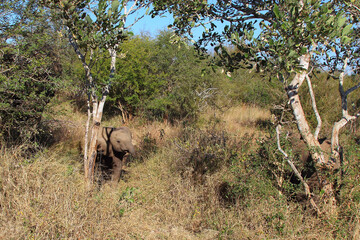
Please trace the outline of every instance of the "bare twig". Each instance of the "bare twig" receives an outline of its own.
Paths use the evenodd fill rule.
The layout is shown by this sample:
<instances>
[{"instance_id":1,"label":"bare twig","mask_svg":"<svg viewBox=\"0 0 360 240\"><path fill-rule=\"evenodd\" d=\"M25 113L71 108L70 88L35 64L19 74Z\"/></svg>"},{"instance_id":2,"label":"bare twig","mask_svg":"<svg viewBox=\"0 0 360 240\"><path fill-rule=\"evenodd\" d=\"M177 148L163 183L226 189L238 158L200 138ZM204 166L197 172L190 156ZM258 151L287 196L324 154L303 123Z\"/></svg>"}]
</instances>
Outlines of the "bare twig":
<instances>
[{"instance_id":1,"label":"bare twig","mask_svg":"<svg viewBox=\"0 0 360 240\"><path fill-rule=\"evenodd\" d=\"M15 69L15 65L7 69L0 71L0 74L3 74L13 69L14 67Z\"/></svg>"},{"instance_id":2,"label":"bare twig","mask_svg":"<svg viewBox=\"0 0 360 240\"><path fill-rule=\"evenodd\" d=\"M129 9L127 9L126 3L124 6L124 14L122 18L122 20L125 26L125 24L126 20L128 16L134 14L138 10L144 7L148 6L148 4L142 3L138 3L138 0L135 0L133 4L131 5ZM140 16L135 18L132 23L128 27L127 25L126 29L130 29L133 26L147 14L145 13Z\"/></svg>"}]
</instances>

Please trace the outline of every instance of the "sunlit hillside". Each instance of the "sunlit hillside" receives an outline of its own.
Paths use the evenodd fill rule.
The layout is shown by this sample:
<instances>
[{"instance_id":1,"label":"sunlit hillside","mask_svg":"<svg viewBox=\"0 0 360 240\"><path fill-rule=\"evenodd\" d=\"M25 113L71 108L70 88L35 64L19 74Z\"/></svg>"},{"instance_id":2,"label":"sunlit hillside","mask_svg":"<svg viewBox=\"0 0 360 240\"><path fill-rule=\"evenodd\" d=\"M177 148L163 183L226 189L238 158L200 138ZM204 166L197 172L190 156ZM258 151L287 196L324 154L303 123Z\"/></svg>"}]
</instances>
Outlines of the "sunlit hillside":
<instances>
[{"instance_id":1,"label":"sunlit hillside","mask_svg":"<svg viewBox=\"0 0 360 240\"><path fill-rule=\"evenodd\" d=\"M1 185L1 223L0 230L2 239L194 239L332 239L335 222L327 224L307 210L307 202L300 203L292 201L278 191L257 167L251 165L251 161L257 161L242 144L246 144L248 134L260 136L264 135L257 123L270 120L270 114L265 110L255 107L242 105L233 107L224 112L209 111L208 115L204 113L203 117L209 119L196 128L179 123L174 125L162 122L140 122L136 119L129 123L139 155L131 160L119 184L101 180L101 173L97 172L97 180L92 190L87 190L83 174L82 160L79 145L82 141L82 133L84 116L80 114L66 113L59 120L65 123L54 133L61 136L61 141L31 157L22 156L22 148L2 148L0 173ZM192 161L215 161L217 168L210 171L211 166L196 164ZM103 124L114 125L118 121L116 117ZM208 140L208 146L203 148L198 144ZM217 144L225 144L225 150L218 149ZM210 169L200 170L196 168L205 166ZM64 110L71 107L66 104L62 106ZM251 140L251 144L256 145L256 141ZM256 149L254 145L248 149Z\"/></svg>"},{"instance_id":2,"label":"sunlit hillside","mask_svg":"<svg viewBox=\"0 0 360 240\"><path fill-rule=\"evenodd\" d=\"M313 240L360 240L360 33L360 1L349 0L329 1L290 0L282 1L147 1L97 0L93 1L45 0L1 0L0 6L0 239L39 239L190 240L264 240ZM139 20L151 24L148 18L161 23L171 21L166 29L159 30L155 36L148 33L137 34Z\"/></svg>"}]
</instances>

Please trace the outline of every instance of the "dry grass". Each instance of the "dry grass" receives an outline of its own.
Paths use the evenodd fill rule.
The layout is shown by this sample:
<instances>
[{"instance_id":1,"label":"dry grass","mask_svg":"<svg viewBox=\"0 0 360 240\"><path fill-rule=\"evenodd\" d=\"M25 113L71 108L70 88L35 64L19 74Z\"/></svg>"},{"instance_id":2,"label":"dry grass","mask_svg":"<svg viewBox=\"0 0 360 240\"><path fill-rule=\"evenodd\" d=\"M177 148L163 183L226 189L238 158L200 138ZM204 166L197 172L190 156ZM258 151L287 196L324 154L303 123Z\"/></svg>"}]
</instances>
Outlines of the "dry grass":
<instances>
[{"instance_id":1,"label":"dry grass","mask_svg":"<svg viewBox=\"0 0 360 240\"><path fill-rule=\"evenodd\" d=\"M16 150L3 150L4 154L1 156L0 233L0 239L221 239L262 239L266 238L277 239L332 239L328 231L323 231L311 217L301 215L294 204L284 208L273 199L254 199L254 203L247 208L225 207L219 199L218 187L223 181L226 170L222 169L212 176L208 176L204 184L195 186L189 179L182 178L171 169L172 150L164 149L146 162L129 167L125 179L115 185L108 183L90 191L86 191L80 164L64 157L58 158L60 152L45 153L29 162L16 156ZM280 212L282 217L273 219L269 222L266 217L275 215L275 211ZM277 227L283 228L284 235L278 234Z\"/></svg>"},{"instance_id":2,"label":"dry grass","mask_svg":"<svg viewBox=\"0 0 360 240\"><path fill-rule=\"evenodd\" d=\"M74 143L81 138L81 131L77 130L76 136L70 139L68 144L60 143L52 148L28 159L21 156L21 149L3 149L0 158L0 239L210 239L333 239L332 230L326 223L302 210L298 204L279 200L278 197L263 199L254 194L235 204L225 204L220 196L219 187L225 182L236 177L225 165L214 173L206 175L202 184L195 183L184 175L180 175L173 163L180 160L178 149L170 140L178 135L181 127L158 122L147 124L133 122L129 127L133 130L135 142L140 142L144 136L151 135L159 145L158 151L143 161L131 164L122 180L118 184L106 183L87 192L85 186L79 154ZM268 119L269 114L259 109L240 106L222 114L222 119L226 124L226 131L233 131L242 136L246 130L254 134L257 130L253 119ZM109 124L118 122L114 119L104 124ZM160 136L160 131L166 133Z\"/></svg>"},{"instance_id":3,"label":"dry grass","mask_svg":"<svg viewBox=\"0 0 360 240\"><path fill-rule=\"evenodd\" d=\"M205 122L209 122L212 118L216 118L220 123L221 127L226 131L232 134L235 138L240 138L246 134L252 135L253 134L260 134L257 124L261 121L270 121L271 117L270 111L265 109L254 106L241 105L232 107L223 112L211 110L206 111L202 116L205 120Z\"/></svg>"}]
</instances>

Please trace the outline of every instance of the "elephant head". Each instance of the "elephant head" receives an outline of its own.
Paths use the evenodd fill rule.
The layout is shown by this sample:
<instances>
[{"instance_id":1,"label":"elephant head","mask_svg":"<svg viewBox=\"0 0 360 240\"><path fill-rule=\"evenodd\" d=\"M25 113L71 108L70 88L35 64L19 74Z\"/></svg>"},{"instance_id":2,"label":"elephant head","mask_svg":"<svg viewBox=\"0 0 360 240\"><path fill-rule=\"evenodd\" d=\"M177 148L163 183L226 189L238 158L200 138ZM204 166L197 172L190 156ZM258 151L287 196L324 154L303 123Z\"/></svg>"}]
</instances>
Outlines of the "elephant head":
<instances>
[{"instance_id":1,"label":"elephant head","mask_svg":"<svg viewBox=\"0 0 360 240\"><path fill-rule=\"evenodd\" d=\"M132 143L132 135L130 131L127 127L119 127L121 128L116 128L111 132L110 137L110 142L114 151L119 152L128 152L133 155L135 155L135 151L134 147Z\"/></svg>"}]
</instances>

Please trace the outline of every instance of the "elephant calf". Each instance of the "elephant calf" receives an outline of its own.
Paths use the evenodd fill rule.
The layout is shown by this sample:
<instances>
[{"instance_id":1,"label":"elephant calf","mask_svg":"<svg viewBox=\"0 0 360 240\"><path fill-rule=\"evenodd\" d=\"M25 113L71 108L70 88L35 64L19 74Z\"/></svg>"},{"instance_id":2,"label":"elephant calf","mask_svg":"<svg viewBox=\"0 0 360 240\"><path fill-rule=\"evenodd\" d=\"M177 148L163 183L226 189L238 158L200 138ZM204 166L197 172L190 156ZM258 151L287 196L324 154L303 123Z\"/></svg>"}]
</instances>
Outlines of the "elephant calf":
<instances>
[{"instance_id":1,"label":"elephant calf","mask_svg":"<svg viewBox=\"0 0 360 240\"><path fill-rule=\"evenodd\" d=\"M135 155L135 151L134 147L132 143L132 135L130 131L127 127L114 128L110 127L100 127L97 137L97 150L100 155L110 159L110 163L112 168L112 178L111 176L112 181L118 181L120 178L122 169L125 165L129 154Z\"/></svg>"}]
</instances>

